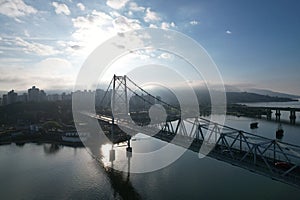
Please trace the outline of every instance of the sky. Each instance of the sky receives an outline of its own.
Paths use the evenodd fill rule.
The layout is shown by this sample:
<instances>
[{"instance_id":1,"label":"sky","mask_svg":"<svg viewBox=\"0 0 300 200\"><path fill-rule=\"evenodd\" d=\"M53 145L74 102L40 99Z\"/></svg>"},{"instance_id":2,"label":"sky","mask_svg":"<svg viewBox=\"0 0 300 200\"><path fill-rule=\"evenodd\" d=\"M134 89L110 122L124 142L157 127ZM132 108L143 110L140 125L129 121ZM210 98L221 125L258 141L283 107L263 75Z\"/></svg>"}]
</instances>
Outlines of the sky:
<instances>
[{"instance_id":1,"label":"sky","mask_svg":"<svg viewBox=\"0 0 300 200\"><path fill-rule=\"evenodd\" d=\"M196 0L134 0L98 0L84 1L68 0L64 1L6 0L0 0L0 90L7 91L12 89L19 90L25 90L33 85L46 90L55 89L68 89L73 88L77 74L88 55L100 44L118 33L147 27L169 29L181 32L192 38L205 48L218 67L225 84L241 88L260 88L300 95L300 0L255 0L251 1L233 0L212 0L208 1Z\"/></svg>"}]
</instances>

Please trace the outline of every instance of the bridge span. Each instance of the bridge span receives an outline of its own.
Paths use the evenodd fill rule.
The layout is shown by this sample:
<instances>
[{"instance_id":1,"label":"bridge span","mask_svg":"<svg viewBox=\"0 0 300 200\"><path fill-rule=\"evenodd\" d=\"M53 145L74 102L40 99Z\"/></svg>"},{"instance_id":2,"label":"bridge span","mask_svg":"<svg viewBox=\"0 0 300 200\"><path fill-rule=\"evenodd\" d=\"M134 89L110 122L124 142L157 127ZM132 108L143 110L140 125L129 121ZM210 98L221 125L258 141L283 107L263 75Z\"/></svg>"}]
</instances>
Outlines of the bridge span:
<instances>
[{"instance_id":1,"label":"bridge span","mask_svg":"<svg viewBox=\"0 0 300 200\"><path fill-rule=\"evenodd\" d=\"M248 109L259 110L263 110L266 114L266 118L269 120L273 119L272 118L272 114L274 110L275 112L275 119L276 121L280 121L281 117L281 111L286 111L290 112L289 119L291 124L295 124L296 122L296 113L299 112L300 112L300 108L284 107L254 107L250 106L252 107L248 107Z\"/></svg>"},{"instance_id":2,"label":"bridge span","mask_svg":"<svg viewBox=\"0 0 300 200\"><path fill-rule=\"evenodd\" d=\"M183 118L179 116L168 117L167 120L144 126L140 129L136 126L131 126L132 120L127 117L129 116L127 91L137 91L128 87L126 81L133 81L126 77L114 76L113 80L112 103L112 109L116 109L115 105L116 95L122 101L125 108L125 112L118 115L110 115L98 114L89 116L98 119L100 124L113 144L123 142L127 142L128 146L127 150L132 151L130 144L131 137L125 132L134 134L141 133L151 136L166 142L171 142L176 145L187 148L197 153L203 144L213 147L208 156L231 164L271 178L289 184L300 187L300 146L283 142L276 139L271 139L253 134L224 125L213 122L205 118L199 116L195 117ZM165 106L175 108L162 100L158 99L141 88L134 83L136 87L146 94L151 96ZM145 101L149 101L149 99L142 99L145 97L134 92L134 94ZM124 108L116 108L122 111L124 111ZM121 86L123 93L118 90ZM115 141L114 138L120 138Z\"/></svg>"}]
</instances>

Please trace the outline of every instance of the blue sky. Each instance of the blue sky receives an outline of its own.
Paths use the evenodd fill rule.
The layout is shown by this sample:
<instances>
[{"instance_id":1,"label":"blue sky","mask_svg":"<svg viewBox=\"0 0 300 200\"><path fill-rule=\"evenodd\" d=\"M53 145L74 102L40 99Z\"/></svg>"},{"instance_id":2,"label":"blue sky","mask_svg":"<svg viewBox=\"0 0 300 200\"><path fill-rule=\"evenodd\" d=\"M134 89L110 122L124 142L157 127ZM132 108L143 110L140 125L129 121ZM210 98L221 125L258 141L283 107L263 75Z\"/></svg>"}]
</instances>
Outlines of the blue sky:
<instances>
[{"instance_id":1,"label":"blue sky","mask_svg":"<svg viewBox=\"0 0 300 200\"><path fill-rule=\"evenodd\" d=\"M8 90L12 89L23 90L33 85L46 89L71 89L79 69L89 53L102 42L119 32L146 27L174 29L190 36L204 47L218 66L225 83L242 88L263 88L300 95L300 2L296 0L283 1L273 0L254 1L232 0L220 1L212 0L208 1L194 0L165 0L161 1L147 0L114 0L82 1L69 0L63 1L6 0L0 0L0 21L1 25L0 34L0 90Z\"/></svg>"}]
</instances>

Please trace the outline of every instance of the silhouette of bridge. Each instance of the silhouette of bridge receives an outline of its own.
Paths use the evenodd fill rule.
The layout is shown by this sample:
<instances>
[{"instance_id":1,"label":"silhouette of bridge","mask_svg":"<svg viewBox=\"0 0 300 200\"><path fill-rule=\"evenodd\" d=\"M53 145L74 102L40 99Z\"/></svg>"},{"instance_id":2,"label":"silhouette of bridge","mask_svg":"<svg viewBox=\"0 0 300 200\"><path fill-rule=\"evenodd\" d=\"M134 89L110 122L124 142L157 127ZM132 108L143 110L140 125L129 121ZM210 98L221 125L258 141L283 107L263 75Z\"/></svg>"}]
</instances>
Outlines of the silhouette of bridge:
<instances>
[{"instance_id":1,"label":"silhouette of bridge","mask_svg":"<svg viewBox=\"0 0 300 200\"><path fill-rule=\"evenodd\" d=\"M142 133L179 146L185 147L194 152L198 152L203 144L208 145L213 145L213 149L209 152L208 156L231 164L291 185L300 187L300 170L299 166L300 160L300 146L283 142L276 139L271 139L253 134L224 125L213 122L200 116L195 116L190 112L186 113L177 107L166 102L159 97L153 95L142 88L127 76L118 76L114 75L101 102L101 104L110 90L111 98L111 112L102 112L89 116L98 119L106 135L110 139L113 144L128 141L128 146L127 151L131 152L130 141L132 137L126 133ZM153 104L159 104L165 108L167 116L164 120L156 119L149 120L149 113L144 110L130 112L129 104L130 100L130 95L134 95L138 99L147 104L146 108L150 108Z\"/></svg>"},{"instance_id":2,"label":"silhouette of bridge","mask_svg":"<svg viewBox=\"0 0 300 200\"><path fill-rule=\"evenodd\" d=\"M249 107L249 109L256 110L264 110L264 111L266 114L266 118L269 120L273 119L272 118L272 111L275 111L275 119L276 121L280 121L281 115L281 111L286 111L290 113L289 117L291 125L296 123L296 113L299 112L300 112L300 108L284 107L279 107L271 106L269 107Z\"/></svg>"}]
</instances>

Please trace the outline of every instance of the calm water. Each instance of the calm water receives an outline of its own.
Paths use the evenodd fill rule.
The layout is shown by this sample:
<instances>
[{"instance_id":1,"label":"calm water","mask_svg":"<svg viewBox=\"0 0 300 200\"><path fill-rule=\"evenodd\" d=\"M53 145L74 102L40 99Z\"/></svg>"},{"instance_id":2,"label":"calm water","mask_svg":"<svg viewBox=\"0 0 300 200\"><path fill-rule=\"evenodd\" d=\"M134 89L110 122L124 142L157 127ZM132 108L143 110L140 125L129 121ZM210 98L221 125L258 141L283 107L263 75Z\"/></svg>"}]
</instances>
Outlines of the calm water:
<instances>
[{"instance_id":1,"label":"calm water","mask_svg":"<svg viewBox=\"0 0 300 200\"><path fill-rule=\"evenodd\" d=\"M300 199L300 189L271 179L208 157L199 160L197 153L188 151L179 159L168 167L154 172L142 174L132 174L113 172L105 167L107 163L100 163L92 158L84 148L61 147L48 144L35 144L29 143L22 146L14 144L0 146L0 199L7 199L125 199L132 195L137 199L261 199ZM225 124L271 138L275 138L276 123L259 119L259 128L253 131L248 126L253 120L248 118L228 116ZM300 127L284 124L285 134L283 140L289 142L300 144ZM133 150L143 147L147 148L152 145L160 146L164 143L153 138L143 139L143 135L137 135L136 140L132 142ZM120 147L116 154L117 158L119 153L125 153L124 147Z\"/></svg>"}]
</instances>

